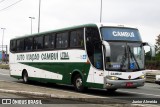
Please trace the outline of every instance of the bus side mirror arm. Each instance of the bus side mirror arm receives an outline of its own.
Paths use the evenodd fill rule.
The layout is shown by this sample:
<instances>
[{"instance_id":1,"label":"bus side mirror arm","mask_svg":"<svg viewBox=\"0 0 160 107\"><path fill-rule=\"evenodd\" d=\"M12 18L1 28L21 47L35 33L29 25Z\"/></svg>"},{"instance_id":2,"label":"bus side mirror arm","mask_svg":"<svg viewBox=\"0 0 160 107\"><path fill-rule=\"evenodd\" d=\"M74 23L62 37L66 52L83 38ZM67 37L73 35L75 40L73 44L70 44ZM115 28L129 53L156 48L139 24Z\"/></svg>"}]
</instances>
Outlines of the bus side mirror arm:
<instances>
[{"instance_id":1,"label":"bus side mirror arm","mask_svg":"<svg viewBox=\"0 0 160 107\"><path fill-rule=\"evenodd\" d=\"M102 45L104 45L105 49L105 57L110 57L111 56L111 52L109 43L105 41L102 41Z\"/></svg>"},{"instance_id":2,"label":"bus side mirror arm","mask_svg":"<svg viewBox=\"0 0 160 107\"><path fill-rule=\"evenodd\" d=\"M149 43L145 42L141 44L143 44L143 46L149 46L151 51L151 56L154 57L155 57L155 46Z\"/></svg>"}]
</instances>

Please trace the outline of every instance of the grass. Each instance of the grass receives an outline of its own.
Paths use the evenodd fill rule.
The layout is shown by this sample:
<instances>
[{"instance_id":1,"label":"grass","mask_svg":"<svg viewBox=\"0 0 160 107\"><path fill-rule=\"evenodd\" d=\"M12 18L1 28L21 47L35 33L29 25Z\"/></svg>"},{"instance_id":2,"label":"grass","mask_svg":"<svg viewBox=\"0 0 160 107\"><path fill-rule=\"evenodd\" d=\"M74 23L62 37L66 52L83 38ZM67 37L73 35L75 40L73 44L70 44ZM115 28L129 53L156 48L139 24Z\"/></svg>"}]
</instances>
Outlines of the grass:
<instances>
[{"instance_id":1,"label":"grass","mask_svg":"<svg viewBox=\"0 0 160 107\"><path fill-rule=\"evenodd\" d=\"M9 65L7 64L0 64L0 69L9 69Z\"/></svg>"}]
</instances>

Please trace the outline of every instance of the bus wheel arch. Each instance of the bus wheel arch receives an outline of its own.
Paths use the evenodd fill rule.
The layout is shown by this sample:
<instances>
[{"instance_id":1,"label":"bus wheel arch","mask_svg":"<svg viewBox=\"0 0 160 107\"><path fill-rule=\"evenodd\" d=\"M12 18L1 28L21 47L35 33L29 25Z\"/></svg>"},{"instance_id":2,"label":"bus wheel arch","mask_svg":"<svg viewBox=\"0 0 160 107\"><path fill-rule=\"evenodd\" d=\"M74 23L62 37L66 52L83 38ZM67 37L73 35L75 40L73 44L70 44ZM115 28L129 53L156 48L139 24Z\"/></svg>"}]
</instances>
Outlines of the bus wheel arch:
<instances>
[{"instance_id":1,"label":"bus wheel arch","mask_svg":"<svg viewBox=\"0 0 160 107\"><path fill-rule=\"evenodd\" d=\"M74 86L76 91L82 92L83 91L84 91L83 81L83 77L81 73L77 71L75 71L74 73L73 71L71 78L71 82Z\"/></svg>"},{"instance_id":2,"label":"bus wheel arch","mask_svg":"<svg viewBox=\"0 0 160 107\"><path fill-rule=\"evenodd\" d=\"M22 72L22 78L24 83L28 83L29 79L28 81L28 73L26 69L25 68Z\"/></svg>"}]
</instances>

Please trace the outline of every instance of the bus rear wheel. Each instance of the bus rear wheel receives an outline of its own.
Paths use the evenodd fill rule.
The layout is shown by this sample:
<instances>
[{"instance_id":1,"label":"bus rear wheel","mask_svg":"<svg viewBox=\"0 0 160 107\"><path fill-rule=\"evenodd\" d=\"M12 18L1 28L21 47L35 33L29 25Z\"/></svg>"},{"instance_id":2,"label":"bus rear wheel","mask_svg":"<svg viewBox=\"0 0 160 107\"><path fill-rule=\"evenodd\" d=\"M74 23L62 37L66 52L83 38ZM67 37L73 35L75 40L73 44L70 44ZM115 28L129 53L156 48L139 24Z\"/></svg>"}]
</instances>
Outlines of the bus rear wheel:
<instances>
[{"instance_id":1,"label":"bus rear wheel","mask_svg":"<svg viewBox=\"0 0 160 107\"><path fill-rule=\"evenodd\" d=\"M28 81L28 75L27 71L24 71L22 75L22 78L24 83L28 83L29 79Z\"/></svg>"},{"instance_id":2,"label":"bus rear wheel","mask_svg":"<svg viewBox=\"0 0 160 107\"><path fill-rule=\"evenodd\" d=\"M84 91L83 81L81 76L82 75L78 74L74 77L74 79L73 83L76 91L80 92Z\"/></svg>"}]
</instances>

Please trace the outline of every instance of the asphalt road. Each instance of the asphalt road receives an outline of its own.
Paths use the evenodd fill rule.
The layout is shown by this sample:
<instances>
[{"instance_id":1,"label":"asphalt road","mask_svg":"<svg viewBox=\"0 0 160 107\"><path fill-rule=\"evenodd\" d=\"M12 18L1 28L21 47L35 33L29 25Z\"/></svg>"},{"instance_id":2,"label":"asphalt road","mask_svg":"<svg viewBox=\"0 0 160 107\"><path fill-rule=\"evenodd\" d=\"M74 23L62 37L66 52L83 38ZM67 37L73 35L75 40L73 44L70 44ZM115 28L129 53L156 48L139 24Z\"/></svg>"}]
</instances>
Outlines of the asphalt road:
<instances>
[{"instance_id":1,"label":"asphalt road","mask_svg":"<svg viewBox=\"0 0 160 107\"><path fill-rule=\"evenodd\" d=\"M0 82L1 80L10 81L16 81L14 82L19 81L17 79L10 77L9 70L1 69L0 70Z\"/></svg>"},{"instance_id":2,"label":"asphalt road","mask_svg":"<svg viewBox=\"0 0 160 107\"><path fill-rule=\"evenodd\" d=\"M159 85L152 83L146 83L145 86L136 88L124 89L119 89L114 93L108 93L107 91L103 90L94 89L90 89L84 94L89 95L100 96L105 97L109 97L119 99L129 100L127 99L132 98L160 98L160 85ZM55 85L53 86L45 84L33 83L33 85L36 85L42 87L52 88L68 92L74 92L74 88L72 86L60 85ZM17 82L22 83L22 81L20 80L15 79L9 76L9 74L8 70L1 70L0 68L0 80L6 81Z\"/></svg>"}]
</instances>

